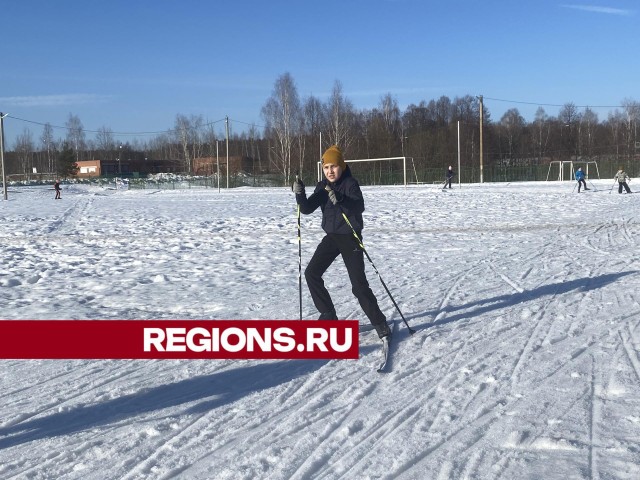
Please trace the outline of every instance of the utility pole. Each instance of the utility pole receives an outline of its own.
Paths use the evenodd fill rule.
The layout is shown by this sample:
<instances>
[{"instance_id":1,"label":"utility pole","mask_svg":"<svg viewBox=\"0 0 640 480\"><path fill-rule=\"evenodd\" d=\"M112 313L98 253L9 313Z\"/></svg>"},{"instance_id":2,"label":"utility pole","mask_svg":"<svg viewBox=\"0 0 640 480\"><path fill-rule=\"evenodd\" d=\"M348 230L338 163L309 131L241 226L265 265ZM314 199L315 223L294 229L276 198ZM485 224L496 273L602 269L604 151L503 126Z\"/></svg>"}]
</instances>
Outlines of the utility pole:
<instances>
[{"instance_id":1,"label":"utility pole","mask_svg":"<svg viewBox=\"0 0 640 480\"><path fill-rule=\"evenodd\" d=\"M482 143L482 126L483 120L482 122L482 117L484 113L484 107L482 104L482 96L481 94L478 98L480 101L480 183L484 183L483 170L482 172L483 166L484 166L482 160L483 162L482 154L483 156Z\"/></svg>"},{"instance_id":2,"label":"utility pole","mask_svg":"<svg viewBox=\"0 0 640 480\"><path fill-rule=\"evenodd\" d=\"M460 122L458 119L457 123L458 151L458 183L460 189L461 187L461 160L460 129Z\"/></svg>"},{"instance_id":3,"label":"utility pole","mask_svg":"<svg viewBox=\"0 0 640 480\"><path fill-rule=\"evenodd\" d=\"M479 104L480 108L479 113L480 124L479 128L480 128L479 132L480 140L479 142L480 146L480 183L483 183L483 96L481 95L477 98L479 98Z\"/></svg>"},{"instance_id":4,"label":"utility pole","mask_svg":"<svg viewBox=\"0 0 640 480\"><path fill-rule=\"evenodd\" d=\"M227 174L227 183L226 187L228 191L229 187L229 129L228 116L225 117L226 135L226 152Z\"/></svg>"},{"instance_id":5,"label":"utility pole","mask_svg":"<svg viewBox=\"0 0 640 480\"><path fill-rule=\"evenodd\" d=\"M9 114L4 114L0 111L0 161L2 168L3 196L4 200L8 200L7 187L5 171L4 158L4 134L3 121L4 117Z\"/></svg>"},{"instance_id":6,"label":"utility pole","mask_svg":"<svg viewBox=\"0 0 640 480\"><path fill-rule=\"evenodd\" d=\"M220 175L219 156L219 144L217 138L216 140L216 153L217 173L217 181L218 193L220 193Z\"/></svg>"}]
</instances>

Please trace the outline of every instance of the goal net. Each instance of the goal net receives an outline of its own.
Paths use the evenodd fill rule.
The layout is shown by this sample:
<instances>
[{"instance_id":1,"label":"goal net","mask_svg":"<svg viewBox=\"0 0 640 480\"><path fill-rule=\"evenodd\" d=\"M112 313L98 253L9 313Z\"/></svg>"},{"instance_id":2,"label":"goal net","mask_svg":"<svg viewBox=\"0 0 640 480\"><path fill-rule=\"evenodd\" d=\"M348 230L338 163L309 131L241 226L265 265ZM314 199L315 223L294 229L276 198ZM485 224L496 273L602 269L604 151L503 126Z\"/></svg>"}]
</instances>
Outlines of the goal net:
<instances>
[{"instance_id":1,"label":"goal net","mask_svg":"<svg viewBox=\"0 0 640 480\"><path fill-rule=\"evenodd\" d=\"M549 179L553 169L554 172L555 170L554 166L558 168L558 175L557 180L560 181L575 179L575 172L577 167L585 167L585 173L588 179L589 175L589 166L595 167L597 178L600 179L600 176L597 161L568 160L569 161L551 161L549 164L549 168L547 176L547 182ZM568 172L566 171L568 166Z\"/></svg>"}]
</instances>

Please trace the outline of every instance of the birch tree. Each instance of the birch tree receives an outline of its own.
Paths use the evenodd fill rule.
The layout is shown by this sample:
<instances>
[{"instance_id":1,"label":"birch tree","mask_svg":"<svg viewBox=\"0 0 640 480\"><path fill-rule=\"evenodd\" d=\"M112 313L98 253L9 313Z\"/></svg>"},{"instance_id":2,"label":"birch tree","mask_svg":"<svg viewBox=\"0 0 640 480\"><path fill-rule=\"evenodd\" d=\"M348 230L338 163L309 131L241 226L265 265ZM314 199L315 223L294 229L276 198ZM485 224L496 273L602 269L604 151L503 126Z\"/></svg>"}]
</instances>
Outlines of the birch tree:
<instances>
[{"instance_id":1,"label":"birch tree","mask_svg":"<svg viewBox=\"0 0 640 480\"><path fill-rule=\"evenodd\" d=\"M78 116L69 113L69 117L65 125L67 129L66 141L75 151L77 162L80 158L80 151L85 150L85 135L84 128Z\"/></svg>"},{"instance_id":2,"label":"birch tree","mask_svg":"<svg viewBox=\"0 0 640 480\"><path fill-rule=\"evenodd\" d=\"M404 135L402 127L401 116L397 101L389 92L381 98L379 107L386 138L385 155L389 157L397 154L396 150L398 140L402 146L405 140L401 137Z\"/></svg>"},{"instance_id":3,"label":"birch tree","mask_svg":"<svg viewBox=\"0 0 640 480\"><path fill-rule=\"evenodd\" d=\"M635 143L638 139L637 135L638 125L640 121L640 103L627 98L622 101L622 105L626 118L625 124L626 128L624 134L627 151L627 155L630 160L635 150Z\"/></svg>"},{"instance_id":4,"label":"birch tree","mask_svg":"<svg viewBox=\"0 0 640 480\"><path fill-rule=\"evenodd\" d=\"M329 132L328 132L330 143L338 145L343 151L347 151L354 140L353 135L353 125L355 118L354 108L352 103L343 95L341 82L336 80L330 97L325 108Z\"/></svg>"},{"instance_id":5,"label":"birch tree","mask_svg":"<svg viewBox=\"0 0 640 480\"><path fill-rule=\"evenodd\" d=\"M191 173L191 165L192 165L189 145L191 133L191 122L185 115L177 114L175 124L174 130L176 138L181 147L184 163L184 171L189 174Z\"/></svg>"},{"instance_id":6,"label":"birch tree","mask_svg":"<svg viewBox=\"0 0 640 480\"><path fill-rule=\"evenodd\" d=\"M550 131L551 123L549 122L549 118L543 107L539 107L535 113L534 128L534 136L533 143L536 145L539 162L546 155L546 151L550 136Z\"/></svg>"},{"instance_id":7,"label":"birch tree","mask_svg":"<svg viewBox=\"0 0 640 480\"><path fill-rule=\"evenodd\" d=\"M593 150L593 142L595 139L595 129L598 123L598 115L594 111L587 107L581 117L580 126L581 124L580 133L581 137L580 146L580 154L585 154L586 149L586 155L591 159ZM582 145L586 145L586 147L583 151Z\"/></svg>"},{"instance_id":8,"label":"birch tree","mask_svg":"<svg viewBox=\"0 0 640 480\"><path fill-rule=\"evenodd\" d=\"M297 133L300 129L300 101L295 83L291 75L287 71L276 80L272 94L263 107L261 113L266 125L266 135L273 138L275 142L274 151L275 164L282 176L285 185L290 184L292 152Z\"/></svg>"},{"instance_id":9,"label":"birch tree","mask_svg":"<svg viewBox=\"0 0 640 480\"><path fill-rule=\"evenodd\" d=\"M513 108L506 111L500 121L500 129L503 133L507 144L507 150L505 160L507 160L507 165L509 165L519 153L519 140L525 124L524 118L519 113L518 109Z\"/></svg>"},{"instance_id":10,"label":"birch tree","mask_svg":"<svg viewBox=\"0 0 640 480\"><path fill-rule=\"evenodd\" d=\"M33 166L34 145L31 132L26 127L22 133L18 135L16 139L15 152L17 155L19 163L21 167L22 173L27 178L31 175Z\"/></svg>"},{"instance_id":11,"label":"birch tree","mask_svg":"<svg viewBox=\"0 0 640 480\"><path fill-rule=\"evenodd\" d=\"M302 108L304 121L303 124L303 133L311 139L310 152L310 159L309 164L313 172L314 167L319 160L322 154L322 145L320 145L320 137L324 124L323 106L320 100L314 96L310 96L305 100ZM303 165L301 165L300 171L303 172Z\"/></svg>"},{"instance_id":12,"label":"birch tree","mask_svg":"<svg viewBox=\"0 0 640 480\"><path fill-rule=\"evenodd\" d=\"M40 138L41 146L43 152L45 152L46 156L47 172L52 173L56 171L56 167L55 163L56 158L55 151L55 141L53 135L53 129L50 123L45 123L42 134Z\"/></svg>"}]
</instances>

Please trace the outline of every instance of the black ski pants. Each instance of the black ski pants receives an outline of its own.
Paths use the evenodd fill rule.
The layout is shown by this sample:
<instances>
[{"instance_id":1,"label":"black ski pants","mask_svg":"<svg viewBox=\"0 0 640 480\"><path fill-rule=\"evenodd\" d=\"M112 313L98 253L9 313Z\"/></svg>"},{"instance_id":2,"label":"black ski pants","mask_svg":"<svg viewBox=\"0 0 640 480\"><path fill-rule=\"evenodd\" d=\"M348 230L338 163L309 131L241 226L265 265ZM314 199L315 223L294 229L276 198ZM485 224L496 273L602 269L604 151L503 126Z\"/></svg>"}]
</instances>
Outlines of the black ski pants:
<instances>
[{"instance_id":1,"label":"black ski pants","mask_svg":"<svg viewBox=\"0 0 640 480\"><path fill-rule=\"evenodd\" d=\"M630 189L627 183L625 182L619 182L619 190L618 188L620 195L623 191L623 187L626 191L626 193L631 193Z\"/></svg>"},{"instance_id":2,"label":"black ski pants","mask_svg":"<svg viewBox=\"0 0 640 480\"><path fill-rule=\"evenodd\" d=\"M578 191L579 193L582 185L586 191L587 189L587 185L585 180L584 179L580 179L579 181L578 179Z\"/></svg>"},{"instance_id":3,"label":"black ski pants","mask_svg":"<svg viewBox=\"0 0 640 480\"><path fill-rule=\"evenodd\" d=\"M362 309L373 325L379 325L386 322L386 318L379 308L377 300L370 287L365 274L364 253L352 235L338 234L327 234L319 244L305 271L305 276L314 304L321 314L335 309L329 293L324 284L322 277L325 272L337 257L341 255L348 272L352 287L352 292L358 300Z\"/></svg>"}]
</instances>

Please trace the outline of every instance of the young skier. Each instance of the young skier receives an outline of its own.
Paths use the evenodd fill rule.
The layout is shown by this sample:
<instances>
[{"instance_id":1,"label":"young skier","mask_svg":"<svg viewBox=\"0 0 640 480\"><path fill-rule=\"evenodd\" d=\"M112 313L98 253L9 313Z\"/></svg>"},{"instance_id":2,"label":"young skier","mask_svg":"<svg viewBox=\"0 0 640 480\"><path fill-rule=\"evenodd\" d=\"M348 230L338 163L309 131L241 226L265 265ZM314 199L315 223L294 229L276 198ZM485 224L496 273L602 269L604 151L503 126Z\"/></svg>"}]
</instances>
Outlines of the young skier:
<instances>
[{"instance_id":1,"label":"young skier","mask_svg":"<svg viewBox=\"0 0 640 480\"><path fill-rule=\"evenodd\" d=\"M581 167L579 167L575 174L575 178L578 182L578 193L580 193L581 186L583 185L585 191L591 189L587 188L587 187L585 179L585 175Z\"/></svg>"},{"instance_id":2,"label":"young skier","mask_svg":"<svg viewBox=\"0 0 640 480\"><path fill-rule=\"evenodd\" d=\"M455 173L453 170L452 166L449 166L447 171L446 174L445 187L442 188L446 188L448 184L448 188L451 189L452 179L454 177Z\"/></svg>"},{"instance_id":3,"label":"young skier","mask_svg":"<svg viewBox=\"0 0 640 480\"><path fill-rule=\"evenodd\" d=\"M628 179L630 182L630 178L624 170L622 166L620 166L618 171L613 179L618 181L619 186L618 188L619 194L622 194L623 188L626 190L626 193L631 193L630 187L628 186L627 181Z\"/></svg>"},{"instance_id":4,"label":"young skier","mask_svg":"<svg viewBox=\"0 0 640 480\"><path fill-rule=\"evenodd\" d=\"M54 184L54 188L56 192L55 199L61 199L61 189L60 185L59 180L56 180Z\"/></svg>"},{"instance_id":5,"label":"young skier","mask_svg":"<svg viewBox=\"0 0 640 480\"><path fill-rule=\"evenodd\" d=\"M319 320L334 320L338 318L330 295L324 284L322 276L337 257L341 255L347 270L352 287L352 291L381 339L392 334L366 278L363 252L350 227L343 217L344 213L358 235L362 240L364 201L359 184L344 161L341 150L336 144L325 151L322 157L324 179L317 184L311 196L307 198L303 182L298 179L292 187L302 214L310 214L318 208L322 210L322 227L326 234L317 247L305 271L305 276L314 304L320 313Z\"/></svg>"}]
</instances>

